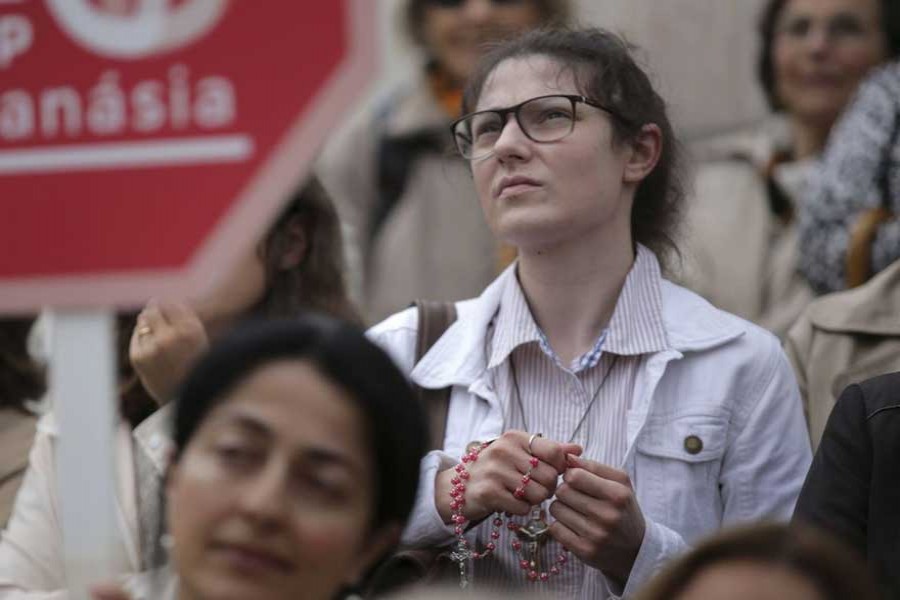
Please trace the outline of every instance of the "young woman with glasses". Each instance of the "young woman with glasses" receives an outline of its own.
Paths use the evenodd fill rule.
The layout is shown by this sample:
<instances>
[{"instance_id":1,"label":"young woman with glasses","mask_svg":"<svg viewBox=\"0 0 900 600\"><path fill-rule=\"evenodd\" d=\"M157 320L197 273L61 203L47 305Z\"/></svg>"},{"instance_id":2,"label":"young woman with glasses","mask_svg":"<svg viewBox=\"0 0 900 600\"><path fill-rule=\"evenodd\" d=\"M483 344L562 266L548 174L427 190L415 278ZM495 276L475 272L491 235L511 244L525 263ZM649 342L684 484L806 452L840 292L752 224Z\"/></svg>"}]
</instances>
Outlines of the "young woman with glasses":
<instances>
[{"instance_id":1,"label":"young woman with glasses","mask_svg":"<svg viewBox=\"0 0 900 600\"><path fill-rule=\"evenodd\" d=\"M477 298L456 304L458 319L415 365L417 312L401 312L373 328L371 336L391 352L419 387L452 388L443 447L424 458L418 500L404 538L411 546L448 548L465 584L509 589L521 586L579 599L629 595L665 561L722 524L762 518L789 519L811 457L796 385L777 339L662 278L660 263L672 253L673 230L683 197L677 171L677 147L663 102L621 38L602 30L537 31L499 47L482 60L463 97L463 116L452 125L457 147L469 165L485 218L496 238L517 247L519 259Z\"/></svg>"},{"instance_id":2,"label":"young woman with glasses","mask_svg":"<svg viewBox=\"0 0 900 600\"><path fill-rule=\"evenodd\" d=\"M373 109L355 116L325 147L318 171L328 191L333 195L348 232L348 260L364 317L372 324L420 298L462 299L476 294L498 274L500 264L508 263L508 248L499 246L483 222L466 165L453 151L447 125L458 116L463 85L488 45L536 27L565 22L571 11L571 0L404 0L401 4L407 37L420 49L423 60L410 74L375 102ZM468 244L456 244L456 235L463 231Z\"/></svg>"}]
</instances>

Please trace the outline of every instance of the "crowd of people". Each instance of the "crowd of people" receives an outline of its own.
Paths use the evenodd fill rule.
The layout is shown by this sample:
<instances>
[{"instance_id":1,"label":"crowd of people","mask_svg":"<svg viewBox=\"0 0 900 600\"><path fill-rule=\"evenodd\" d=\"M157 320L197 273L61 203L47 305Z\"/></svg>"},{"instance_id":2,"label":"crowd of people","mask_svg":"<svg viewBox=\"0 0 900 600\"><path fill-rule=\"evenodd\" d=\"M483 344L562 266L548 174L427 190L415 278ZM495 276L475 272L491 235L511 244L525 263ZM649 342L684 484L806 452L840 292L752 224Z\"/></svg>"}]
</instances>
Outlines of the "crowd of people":
<instances>
[{"instance_id":1,"label":"crowd of people","mask_svg":"<svg viewBox=\"0 0 900 600\"><path fill-rule=\"evenodd\" d=\"M900 598L900 228L900 9L893 0L769 0L761 16L759 77L773 114L763 125L689 146L680 143L665 102L625 39L607 29L576 27L568 0L406 0L407 34L424 50L421 71L345 124L264 238L203 297L152 300L138 313L119 316L120 421L116 432L116 580L97 582L95 600L193 600L382 597L489 597L635 598L643 600ZM55 476L59 432L51 407L42 406L44 368L28 337L32 319L0 320L0 600L61 600L70 597Z\"/></svg>"}]
</instances>

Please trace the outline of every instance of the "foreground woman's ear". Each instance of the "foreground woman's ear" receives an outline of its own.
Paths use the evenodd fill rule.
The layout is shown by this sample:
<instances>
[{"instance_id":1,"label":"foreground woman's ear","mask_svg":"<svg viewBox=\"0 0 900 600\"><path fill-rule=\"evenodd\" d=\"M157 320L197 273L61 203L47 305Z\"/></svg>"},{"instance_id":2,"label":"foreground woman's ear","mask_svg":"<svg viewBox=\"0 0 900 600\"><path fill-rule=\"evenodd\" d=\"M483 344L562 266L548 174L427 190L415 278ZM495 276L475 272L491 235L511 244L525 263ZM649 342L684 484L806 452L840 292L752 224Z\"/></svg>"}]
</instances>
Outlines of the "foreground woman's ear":
<instances>
[{"instance_id":1,"label":"foreground woman's ear","mask_svg":"<svg viewBox=\"0 0 900 600\"><path fill-rule=\"evenodd\" d=\"M662 132L659 126L653 123L649 123L642 126L641 130L629 144L631 153L623 174L623 178L626 183L638 184L654 170L660 158L664 142Z\"/></svg>"}]
</instances>

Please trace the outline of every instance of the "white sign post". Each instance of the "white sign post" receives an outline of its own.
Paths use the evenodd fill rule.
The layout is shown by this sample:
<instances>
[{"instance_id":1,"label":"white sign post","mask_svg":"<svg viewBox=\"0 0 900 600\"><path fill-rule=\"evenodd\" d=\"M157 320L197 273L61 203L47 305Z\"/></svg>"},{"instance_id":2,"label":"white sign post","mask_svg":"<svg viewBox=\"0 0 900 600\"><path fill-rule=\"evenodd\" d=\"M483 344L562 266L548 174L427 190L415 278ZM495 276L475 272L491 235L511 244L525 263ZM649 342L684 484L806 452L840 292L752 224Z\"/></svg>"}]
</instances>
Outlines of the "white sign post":
<instances>
[{"instance_id":1,"label":"white sign post","mask_svg":"<svg viewBox=\"0 0 900 600\"><path fill-rule=\"evenodd\" d=\"M115 537L114 438L117 419L115 384L114 318L110 310L68 311L51 312L51 359L49 367L49 387L59 431L59 442L56 448L57 480L61 501L61 516L69 596L73 600L88 600L88 585L109 579L112 575L112 550Z\"/></svg>"}]
</instances>

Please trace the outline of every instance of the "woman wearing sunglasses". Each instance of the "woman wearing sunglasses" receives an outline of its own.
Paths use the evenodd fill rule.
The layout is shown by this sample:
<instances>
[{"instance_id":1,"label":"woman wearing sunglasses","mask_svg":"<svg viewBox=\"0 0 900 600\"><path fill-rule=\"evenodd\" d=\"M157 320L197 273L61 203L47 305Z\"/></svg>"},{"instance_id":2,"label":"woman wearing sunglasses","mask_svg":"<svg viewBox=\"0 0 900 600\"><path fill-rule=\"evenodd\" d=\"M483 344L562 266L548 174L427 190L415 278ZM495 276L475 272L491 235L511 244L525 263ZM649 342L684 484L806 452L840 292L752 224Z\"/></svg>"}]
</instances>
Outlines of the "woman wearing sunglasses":
<instances>
[{"instance_id":1,"label":"woman wearing sunglasses","mask_svg":"<svg viewBox=\"0 0 900 600\"><path fill-rule=\"evenodd\" d=\"M462 299L476 294L498 274L498 263L505 259L481 216L465 163L448 150L452 147L447 125L458 116L462 87L487 45L538 26L566 21L570 12L570 0L408 0L403 3L406 34L421 50L424 60L415 73L376 102L373 110L360 114L332 140L323 154L318 171L335 202L350 234L348 258L364 315L373 324L418 298ZM458 233L464 233L469 243L460 246L455 239Z\"/></svg>"},{"instance_id":2,"label":"woman wearing sunglasses","mask_svg":"<svg viewBox=\"0 0 900 600\"><path fill-rule=\"evenodd\" d=\"M535 32L497 48L485 57L469 82L463 100L463 116L452 125L457 148L468 163L487 224L500 241L516 246L519 258L476 299L455 304L459 318L416 364L417 313L411 309L387 319L370 332L424 388L452 388L443 447L424 458L419 496L404 541L416 547L448 547L464 584L509 589L524 586L574 599L629 595L668 559L722 524L765 518L788 519L810 462L810 450L795 382L777 339L759 328L719 310L662 277L661 268L673 253L673 230L683 197L677 172L677 147L663 101L632 57L630 46L611 32L592 30Z\"/></svg>"}]
</instances>

